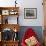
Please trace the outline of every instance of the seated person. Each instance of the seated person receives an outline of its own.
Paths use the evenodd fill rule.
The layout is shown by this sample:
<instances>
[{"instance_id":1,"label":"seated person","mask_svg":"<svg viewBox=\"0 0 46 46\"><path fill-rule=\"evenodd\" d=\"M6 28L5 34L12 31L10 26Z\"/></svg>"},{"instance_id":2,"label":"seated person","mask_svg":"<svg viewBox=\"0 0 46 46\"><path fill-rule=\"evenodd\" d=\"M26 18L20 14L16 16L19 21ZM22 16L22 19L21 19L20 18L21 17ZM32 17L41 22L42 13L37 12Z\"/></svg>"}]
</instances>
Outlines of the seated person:
<instances>
[{"instance_id":1,"label":"seated person","mask_svg":"<svg viewBox=\"0 0 46 46\"><path fill-rule=\"evenodd\" d=\"M28 30L26 31L21 43L21 46L41 46L40 42L38 41L37 36L33 29L32 28L28 28L30 29L26 29Z\"/></svg>"}]
</instances>

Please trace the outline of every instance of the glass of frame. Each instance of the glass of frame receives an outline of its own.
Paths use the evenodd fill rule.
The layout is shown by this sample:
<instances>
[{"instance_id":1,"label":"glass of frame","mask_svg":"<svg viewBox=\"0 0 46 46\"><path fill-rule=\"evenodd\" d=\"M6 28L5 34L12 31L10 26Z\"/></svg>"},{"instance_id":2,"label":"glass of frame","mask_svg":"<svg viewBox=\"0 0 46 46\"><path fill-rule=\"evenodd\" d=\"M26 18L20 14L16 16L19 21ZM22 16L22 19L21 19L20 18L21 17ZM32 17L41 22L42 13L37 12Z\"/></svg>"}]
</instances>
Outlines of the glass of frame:
<instances>
[{"instance_id":1,"label":"glass of frame","mask_svg":"<svg viewBox=\"0 0 46 46\"><path fill-rule=\"evenodd\" d=\"M8 18L8 24L18 24L18 17L16 16L12 16Z\"/></svg>"},{"instance_id":2,"label":"glass of frame","mask_svg":"<svg viewBox=\"0 0 46 46\"><path fill-rule=\"evenodd\" d=\"M24 18L27 19L36 19L37 17L37 8L24 8Z\"/></svg>"},{"instance_id":3,"label":"glass of frame","mask_svg":"<svg viewBox=\"0 0 46 46\"><path fill-rule=\"evenodd\" d=\"M9 10L2 10L2 15L9 15Z\"/></svg>"}]
</instances>

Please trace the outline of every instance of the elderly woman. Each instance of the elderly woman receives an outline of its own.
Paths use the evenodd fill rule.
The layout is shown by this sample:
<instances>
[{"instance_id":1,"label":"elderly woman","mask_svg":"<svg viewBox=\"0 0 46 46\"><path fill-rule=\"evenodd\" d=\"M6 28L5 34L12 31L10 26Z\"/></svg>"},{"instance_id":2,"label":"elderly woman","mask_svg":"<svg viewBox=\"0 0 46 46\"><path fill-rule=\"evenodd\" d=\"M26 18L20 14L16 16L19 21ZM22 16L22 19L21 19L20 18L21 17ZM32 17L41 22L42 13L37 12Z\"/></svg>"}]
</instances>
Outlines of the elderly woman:
<instances>
[{"instance_id":1,"label":"elderly woman","mask_svg":"<svg viewBox=\"0 0 46 46\"><path fill-rule=\"evenodd\" d=\"M37 37L36 33L34 32L32 28L28 28L30 29L26 29L28 30L26 31L21 43L21 46L41 46L41 45L38 40Z\"/></svg>"}]
</instances>

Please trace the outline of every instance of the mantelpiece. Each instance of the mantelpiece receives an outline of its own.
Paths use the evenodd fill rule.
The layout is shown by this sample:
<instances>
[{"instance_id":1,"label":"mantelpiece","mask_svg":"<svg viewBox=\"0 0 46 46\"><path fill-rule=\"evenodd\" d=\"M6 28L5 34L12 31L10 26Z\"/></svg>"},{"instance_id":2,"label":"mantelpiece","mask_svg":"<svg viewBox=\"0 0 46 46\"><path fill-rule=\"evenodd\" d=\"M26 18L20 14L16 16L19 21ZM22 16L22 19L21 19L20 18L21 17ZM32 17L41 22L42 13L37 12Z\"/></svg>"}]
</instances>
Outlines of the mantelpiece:
<instances>
[{"instance_id":1,"label":"mantelpiece","mask_svg":"<svg viewBox=\"0 0 46 46\"><path fill-rule=\"evenodd\" d=\"M17 32L18 32L20 28L21 27L17 24L0 24L1 33L3 29L8 28L12 29L14 31L16 28Z\"/></svg>"}]
</instances>

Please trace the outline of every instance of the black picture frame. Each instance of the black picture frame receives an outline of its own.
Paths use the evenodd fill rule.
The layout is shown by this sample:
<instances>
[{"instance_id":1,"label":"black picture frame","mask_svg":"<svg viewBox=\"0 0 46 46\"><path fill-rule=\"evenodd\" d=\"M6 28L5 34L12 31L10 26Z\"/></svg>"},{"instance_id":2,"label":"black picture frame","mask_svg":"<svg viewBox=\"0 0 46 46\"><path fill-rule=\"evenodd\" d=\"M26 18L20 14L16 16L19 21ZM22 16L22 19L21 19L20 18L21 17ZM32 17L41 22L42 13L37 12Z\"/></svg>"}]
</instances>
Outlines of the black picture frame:
<instances>
[{"instance_id":1,"label":"black picture frame","mask_svg":"<svg viewBox=\"0 0 46 46\"><path fill-rule=\"evenodd\" d=\"M24 8L24 19L37 19L37 8Z\"/></svg>"}]
</instances>

